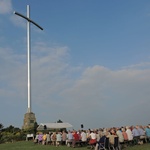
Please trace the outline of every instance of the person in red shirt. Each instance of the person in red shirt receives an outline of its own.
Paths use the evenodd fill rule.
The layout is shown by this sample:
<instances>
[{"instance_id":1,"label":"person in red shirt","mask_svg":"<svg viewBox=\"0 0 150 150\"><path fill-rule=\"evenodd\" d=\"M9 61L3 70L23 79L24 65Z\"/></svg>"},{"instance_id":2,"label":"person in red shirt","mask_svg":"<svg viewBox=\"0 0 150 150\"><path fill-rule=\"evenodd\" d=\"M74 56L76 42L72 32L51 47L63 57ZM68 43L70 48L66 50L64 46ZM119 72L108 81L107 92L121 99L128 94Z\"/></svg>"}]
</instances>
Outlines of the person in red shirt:
<instances>
[{"instance_id":1,"label":"person in red shirt","mask_svg":"<svg viewBox=\"0 0 150 150\"><path fill-rule=\"evenodd\" d=\"M76 141L79 141L79 136L76 131L74 131L73 136L72 148L73 147L75 147Z\"/></svg>"}]
</instances>

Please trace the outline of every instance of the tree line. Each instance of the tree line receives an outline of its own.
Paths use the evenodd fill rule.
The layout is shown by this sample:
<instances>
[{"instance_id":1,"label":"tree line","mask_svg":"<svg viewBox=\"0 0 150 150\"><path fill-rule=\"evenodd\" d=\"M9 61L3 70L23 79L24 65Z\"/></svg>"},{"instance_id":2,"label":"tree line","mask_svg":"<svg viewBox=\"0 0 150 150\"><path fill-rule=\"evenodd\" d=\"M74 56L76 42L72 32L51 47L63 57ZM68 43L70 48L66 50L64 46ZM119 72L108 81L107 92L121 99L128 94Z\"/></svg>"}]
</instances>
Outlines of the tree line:
<instances>
[{"instance_id":1,"label":"tree line","mask_svg":"<svg viewBox=\"0 0 150 150\"><path fill-rule=\"evenodd\" d=\"M0 145L1 143L10 142L19 141L26 140L26 135L28 134L32 134L30 133L35 134L36 134L38 125L35 121L34 126L34 127L26 129L21 129L17 127L15 127L11 125L10 126L5 128L1 122L0 125Z\"/></svg>"}]
</instances>

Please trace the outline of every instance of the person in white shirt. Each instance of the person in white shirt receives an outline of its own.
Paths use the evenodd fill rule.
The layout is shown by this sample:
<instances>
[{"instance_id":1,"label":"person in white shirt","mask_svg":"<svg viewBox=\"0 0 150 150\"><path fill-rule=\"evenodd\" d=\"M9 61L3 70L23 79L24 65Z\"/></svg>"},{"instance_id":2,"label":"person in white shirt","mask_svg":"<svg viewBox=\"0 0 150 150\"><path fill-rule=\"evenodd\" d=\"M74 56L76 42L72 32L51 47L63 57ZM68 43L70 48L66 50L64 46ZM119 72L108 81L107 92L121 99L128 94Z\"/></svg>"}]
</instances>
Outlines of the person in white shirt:
<instances>
[{"instance_id":1,"label":"person in white shirt","mask_svg":"<svg viewBox=\"0 0 150 150\"><path fill-rule=\"evenodd\" d=\"M92 130L91 129L90 138L89 145L91 145L91 149L93 149L96 145L97 142L96 137L97 139L96 132Z\"/></svg>"},{"instance_id":2,"label":"person in white shirt","mask_svg":"<svg viewBox=\"0 0 150 150\"><path fill-rule=\"evenodd\" d=\"M126 131L128 138L128 140L131 141L133 140L133 136L130 128L129 127L129 126L126 127Z\"/></svg>"},{"instance_id":3,"label":"person in white shirt","mask_svg":"<svg viewBox=\"0 0 150 150\"><path fill-rule=\"evenodd\" d=\"M82 130L81 135L81 141L85 142L86 140L87 142L87 137L85 132L86 131Z\"/></svg>"},{"instance_id":4,"label":"person in white shirt","mask_svg":"<svg viewBox=\"0 0 150 150\"><path fill-rule=\"evenodd\" d=\"M59 146L62 140L62 137L61 132L58 132L56 135L56 147Z\"/></svg>"},{"instance_id":5,"label":"person in white shirt","mask_svg":"<svg viewBox=\"0 0 150 150\"><path fill-rule=\"evenodd\" d=\"M120 128L117 128L117 129L116 133L119 138L119 142L122 143L124 142L124 137L123 136Z\"/></svg>"}]
</instances>

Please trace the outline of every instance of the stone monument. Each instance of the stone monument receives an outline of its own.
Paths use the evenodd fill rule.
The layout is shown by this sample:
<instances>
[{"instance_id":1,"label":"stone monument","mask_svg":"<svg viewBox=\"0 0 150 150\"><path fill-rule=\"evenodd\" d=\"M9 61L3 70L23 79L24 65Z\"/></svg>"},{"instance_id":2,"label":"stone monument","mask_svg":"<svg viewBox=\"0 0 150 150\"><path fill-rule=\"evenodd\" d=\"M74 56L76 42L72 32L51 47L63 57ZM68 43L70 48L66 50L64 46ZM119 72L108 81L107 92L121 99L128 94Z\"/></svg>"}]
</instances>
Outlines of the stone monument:
<instances>
[{"instance_id":1,"label":"stone monument","mask_svg":"<svg viewBox=\"0 0 150 150\"><path fill-rule=\"evenodd\" d=\"M27 112L24 116L23 126L22 129L27 129L35 127L34 126L35 121L36 123L36 118L34 113L32 112L28 113Z\"/></svg>"}]
</instances>

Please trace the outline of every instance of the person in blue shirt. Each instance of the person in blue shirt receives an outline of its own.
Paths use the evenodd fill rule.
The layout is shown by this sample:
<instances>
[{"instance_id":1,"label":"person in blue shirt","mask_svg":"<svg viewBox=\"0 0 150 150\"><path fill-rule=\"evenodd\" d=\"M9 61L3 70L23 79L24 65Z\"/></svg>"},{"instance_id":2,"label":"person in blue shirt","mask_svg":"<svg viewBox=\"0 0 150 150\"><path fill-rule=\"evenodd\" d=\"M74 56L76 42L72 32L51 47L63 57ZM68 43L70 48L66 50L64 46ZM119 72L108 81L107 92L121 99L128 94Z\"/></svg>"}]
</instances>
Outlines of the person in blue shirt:
<instances>
[{"instance_id":1,"label":"person in blue shirt","mask_svg":"<svg viewBox=\"0 0 150 150\"><path fill-rule=\"evenodd\" d=\"M134 126L132 131L134 143L136 146L140 141L139 142L140 137L140 133L137 128L137 125L135 128Z\"/></svg>"},{"instance_id":2,"label":"person in blue shirt","mask_svg":"<svg viewBox=\"0 0 150 150\"><path fill-rule=\"evenodd\" d=\"M67 136L66 144L69 148L72 143L73 141L73 135L71 131L69 129Z\"/></svg>"},{"instance_id":3,"label":"person in blue shirt","mask_svg":"<svg viewBox=\"0 0 150 150\"><path fill-rule=\"evenodd\" d=\"M146 135L150 143L150 127L148 125L145 129Z\"/></svg>"},{"instance_id":4,"label":"person in blue shirt","mask_svg":"<svg viewBox=\"0 0 150 150\"><path fill-rule=\"evenodd\" d=\"M132 131L133 137L139 137L140 136L140 132L138 131L137 127L134 127Z\"/></svg>"}]
</instances>

